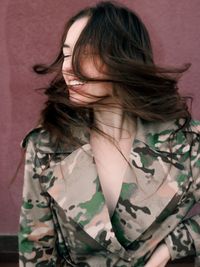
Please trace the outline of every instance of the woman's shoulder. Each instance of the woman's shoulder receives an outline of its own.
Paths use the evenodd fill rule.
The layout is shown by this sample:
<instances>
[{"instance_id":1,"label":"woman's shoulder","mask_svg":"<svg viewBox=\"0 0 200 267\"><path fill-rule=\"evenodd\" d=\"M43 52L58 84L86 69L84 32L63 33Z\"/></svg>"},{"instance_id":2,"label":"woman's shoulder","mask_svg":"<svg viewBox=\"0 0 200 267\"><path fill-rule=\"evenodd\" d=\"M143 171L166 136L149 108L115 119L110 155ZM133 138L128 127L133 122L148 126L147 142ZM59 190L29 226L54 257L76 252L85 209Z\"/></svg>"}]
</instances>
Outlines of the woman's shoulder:
<instances>
[{"instance_id":1,"label":"woman's shoulder","mask_svg":"<svg viewBox=\"0 0 200 267\"><path fill-rule=\"evenodd\" d=\"M49 131L48 131L41 125L39 125L34 128L33 128L29 131L28 131L21 142L21 147L24 149L26 149L29 143L30 144L35 148L33 149L39 151L37 152L46 153L53 153L57 152L58 148L56 144L52 141L52 137Z\"/></svg>"},{"instance_id":2,"label":"woman's shoulder","mask_svg":"<svg viewBox=\"0 0 200 267\"><path fill-rule=\"evenodd\" d=\"M58 153L60 154L64 153L65 154L69 154L70 153L77 148L77 147L71 144L66 143L63 141L56 141L55 137L47 130L42 126L44 125L39 125L34 128L33 128L29 131L28 131L21 142L21 148L26 149L29 143L31 143L35 150L36 150L41 153L50 154Z\"/></svg>"},{"instance_id":3,"label":"woman's shoulder","mask_svg":"<svg viewBox=\"0 0 200 267\"><path fill-rule=\"evenodd\" d=\"M179 134L186 133L186 132L189 133L193 134L198 135L200 134L200 122L199 120L191 119L187 122L184 118L176 118L178 119L166 121L164 122L150 123L151 133L154 132L157 134L159 133L161 135L165 135L168 133L169 135L174 132L179 132Z\"/></svg>"},{"instance_id":4,"label":"woman's shoulder","mask_svg":"<svg viewBox=\"0 0 200 267\"><path fill-rule=\"evenodd\" d=\"M200 120L198 120L192 119L190 122L190 129L194 132L198 134L200 134Z\"/></svg>"},{"instance_id":5,"label":"woman's shoulder","mask_svg":"<svg viewBox=\"0 0 200 267\"><path fill-rule=\"evenodd\" d=\"M48 131L45 130L42 125L39 125L34 128L31 129L26 133L21 142L21 147L25 149L30 141L31 143L32 141L33 145L39 146L37 145L41 144L41 141L49 141L50 136L48 132Z\"/></svg>"}]
</instances>

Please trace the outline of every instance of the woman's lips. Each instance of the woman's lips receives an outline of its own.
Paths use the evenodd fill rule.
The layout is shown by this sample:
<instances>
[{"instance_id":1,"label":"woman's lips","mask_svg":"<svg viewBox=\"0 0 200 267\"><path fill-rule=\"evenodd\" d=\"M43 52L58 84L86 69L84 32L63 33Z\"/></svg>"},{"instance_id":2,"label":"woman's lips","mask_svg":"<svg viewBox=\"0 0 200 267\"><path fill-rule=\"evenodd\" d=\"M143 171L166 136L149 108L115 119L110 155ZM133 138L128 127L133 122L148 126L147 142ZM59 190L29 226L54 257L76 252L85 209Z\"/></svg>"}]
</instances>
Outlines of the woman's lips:
<instances>
[{"instance_id":1,"label":"woman's lips","mask_svg":"<svg viewBox=\"0 0 200 267\"><path fill-rule=\"evenodd\" d=\"M80 85L68 85L68 87L69 91L73 92L80 91L84 85L84 84Z\"/></svg>"}]
</instances>

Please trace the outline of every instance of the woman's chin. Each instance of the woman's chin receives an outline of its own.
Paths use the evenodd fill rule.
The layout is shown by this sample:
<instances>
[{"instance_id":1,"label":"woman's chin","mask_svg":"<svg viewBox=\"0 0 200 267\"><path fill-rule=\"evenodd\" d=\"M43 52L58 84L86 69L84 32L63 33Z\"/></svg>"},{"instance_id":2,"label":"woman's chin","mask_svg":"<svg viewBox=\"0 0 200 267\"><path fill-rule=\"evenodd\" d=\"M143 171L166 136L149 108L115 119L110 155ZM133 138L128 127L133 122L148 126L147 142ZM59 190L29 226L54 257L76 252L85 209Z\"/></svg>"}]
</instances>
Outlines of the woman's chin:
<instances>
[{"instance_id":1,"label":"woman's chin","mask_svg":"<svg viewBox=\"0 0 200 267\"><path fill-rule=\"evenodd\" d=\"M86 99L84 99L79 97L73 96L69 96L69 99L71 102L80 106L80 105L83 106L88 104L90 102Z\"/></svg>"}]
</instances>

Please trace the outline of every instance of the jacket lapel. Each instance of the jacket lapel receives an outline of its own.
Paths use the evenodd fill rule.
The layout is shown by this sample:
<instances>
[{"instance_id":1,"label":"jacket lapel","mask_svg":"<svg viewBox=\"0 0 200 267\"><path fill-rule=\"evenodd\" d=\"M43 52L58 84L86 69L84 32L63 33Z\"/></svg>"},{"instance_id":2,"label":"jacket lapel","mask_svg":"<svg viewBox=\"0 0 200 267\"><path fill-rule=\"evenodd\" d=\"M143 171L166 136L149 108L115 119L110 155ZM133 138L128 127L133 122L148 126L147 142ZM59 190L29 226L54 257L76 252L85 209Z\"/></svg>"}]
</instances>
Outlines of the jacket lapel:
<instances>
[{"instance_id":1,"label":"jacket lapel","mask_svg":"<svg viewBox=\"0 0 200 267\"><path fill-rule=\"evenodd\" d=\"M187 162L183 160L190 147L183 133L179 132L176 137L172 139L172 153L170 153L169 144L168 144L171 132L176 129L181 121L168 122L162 123L154 123L144 122L140 119L137 120L137 134L134 140L130 157L131 168L127 168L122 186L122 188L116 208L112 218L112 223L116 236L121 244L128 248L135 240L140 238L145 231L156 221L164 218L173 212L181 196L182 190L179 181L183 181L184 176L186 181L190 174L185 171ZM172 165L170 161L172 156Z\"/></svg>"},{"instance_id":2,"label":"jacket lapel","mask_svg":"<svg viewBox=\"0 0 200 267\"><path fill-rule=\"evenodd\" d=\"M113 253L117 253L123 257L126 255L126 252L117 239L113 230L108 210L98 177L96 167L94 163L91 148L89 143L74 151L59 164L53 167L52 177L55 177L53 186L50 186L47 191L64 211L66 215L81 227L90 237L94 239L102 246Z\"/></svg>"}]
</instances>

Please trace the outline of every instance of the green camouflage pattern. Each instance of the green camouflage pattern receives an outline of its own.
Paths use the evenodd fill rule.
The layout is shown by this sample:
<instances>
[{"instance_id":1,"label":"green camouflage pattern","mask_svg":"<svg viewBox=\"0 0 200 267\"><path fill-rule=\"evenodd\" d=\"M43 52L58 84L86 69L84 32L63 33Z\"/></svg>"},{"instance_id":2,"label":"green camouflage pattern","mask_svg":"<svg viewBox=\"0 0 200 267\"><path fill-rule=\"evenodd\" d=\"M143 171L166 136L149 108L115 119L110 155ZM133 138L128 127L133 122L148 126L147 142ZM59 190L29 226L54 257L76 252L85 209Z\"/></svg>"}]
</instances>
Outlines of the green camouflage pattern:
<instances>
[{"instance_id":1,"label":"green camouflage pattern","mask_svg":"<svg viewBox=\"0 0 200 267\"><path fill-rule=\"evenodd\" d=\"M80 137L83 142L82 147L53 146L48 133L41 126L30 131L22 143L22 147L26 148L25 170L23 190L23 197L20 216L19 241L19 267L29 267L79 266L84 267L140 267L144 266L158 245L163 241L168 246L172 260L191 255L195 257L196 266L200 266L200 214L187 215L200 198L200 122L192 120L190 124L190 130L185 131L181 130L172 138L171 133L184 123L182 119L164 122L148 122L137 117L137 129L130 156L130 163L124 175L121 190L114 213L110 217L101 186L88 136L82 133ZM169 148L169 137L171 141L172 153Z\"/></svg>"}]
</instances>

